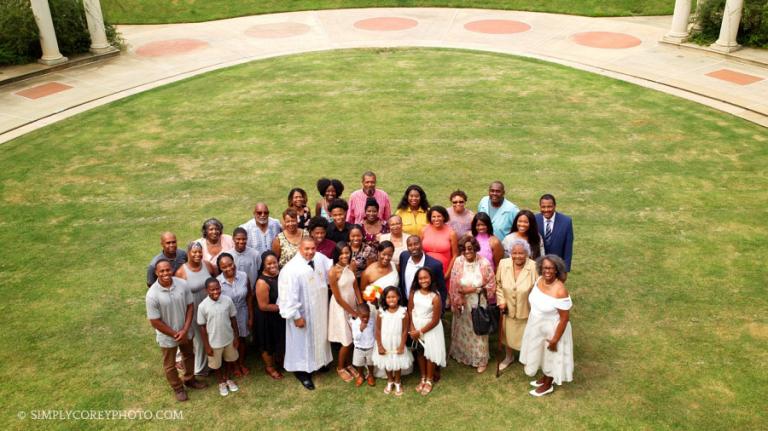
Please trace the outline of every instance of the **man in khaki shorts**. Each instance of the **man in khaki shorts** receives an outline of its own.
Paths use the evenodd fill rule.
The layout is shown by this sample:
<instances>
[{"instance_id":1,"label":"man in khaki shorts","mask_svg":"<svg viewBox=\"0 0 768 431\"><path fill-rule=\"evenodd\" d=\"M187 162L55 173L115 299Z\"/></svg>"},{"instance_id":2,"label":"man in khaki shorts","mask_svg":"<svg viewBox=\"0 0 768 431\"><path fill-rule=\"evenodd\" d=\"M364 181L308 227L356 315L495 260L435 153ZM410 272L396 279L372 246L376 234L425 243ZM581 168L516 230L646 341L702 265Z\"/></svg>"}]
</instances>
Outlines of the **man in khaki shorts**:
<instances>
[{"instance_id":1,"label":"man in khaki shorts","mask_svg":"<svg viewBox=\"0 0 768 431\"><path fill-rule=\"evenodd\" d=\"M205 350L208 357L208 366L216 371L220 395L225 396L230 392L236 392L239 388L235 382L229 378L229 364L222 364L222 357L225 362L234 362L239 358L238 351L239 336L236 318L237 311L233 301L227 296L221 296L221 287L217 279L212 277L207 279L205 284L208 295L201 303L198 308L197 322L200 327Z\"/></svg>"}]
</instances>

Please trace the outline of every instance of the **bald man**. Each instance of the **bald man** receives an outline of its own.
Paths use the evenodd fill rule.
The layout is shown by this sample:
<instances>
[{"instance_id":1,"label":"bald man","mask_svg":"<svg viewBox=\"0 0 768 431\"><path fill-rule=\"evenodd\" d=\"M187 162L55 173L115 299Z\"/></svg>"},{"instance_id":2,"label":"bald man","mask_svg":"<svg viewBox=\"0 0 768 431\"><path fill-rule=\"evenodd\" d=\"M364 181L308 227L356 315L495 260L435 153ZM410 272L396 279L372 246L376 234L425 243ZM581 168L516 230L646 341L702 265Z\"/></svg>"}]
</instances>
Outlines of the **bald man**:
<instances>
[{"instance_id":1,"label":"bald man","mask_svg":"<svg viewBox=\"0 0 768 431\"><path fill-rule=\"evenodd\" d=\"M175 234L171 232L165 232L161 234L160 242L162 249L161 253L157 255L152 259L147 268L147 286L148 288L154 284L157 279L155 271L157 262L162 259L167 260L172 264L173 275L187 260L186 251L177 249L177 240Z\"/></svg>"},{"instance_id":2,"label":"bald man","mask_svg":"<svg viewBox=\"0 0 768 431\"><path fill-rule=\"evenodd\" d=\"M519 210L515 204L505 198L505 188L503 182L496 180L489 185L488 196L483 197L478 205L478 212L484 212L491 218L493 234L501 241L511 232L513 222Z\"/></svg>"},{"instance_id":3,"label":"bald man","mask_svg":"<svg viewBox=\"0 0 768 431\"><path fill-rule=\"evenodd\" d=\"M285 370L293 373L306 389L311 390L315 388L311 374L333 361L327 334L328 324L328 283L327 274L333 262L325 256L316 252L315 241L310 237L304 237L300 242L299 251L281 270L278 280L278 303L280 315L286 320L286 349L284 361Z\"/></svg>"},{"instance_id":4,"label":"bald man","mask_svg":"<svg viewBox=\"0 0 768 431\"><path fill-rule=\"evenodd\" d=\"M254 249L259 256L264 252L271 249L271 246L274 239L282 230L280 222L276 219L269 217L270 212L268 206L263 202L259 202L255 204L253 212L253 218L239 226L247 231L247 247Z\"/></svg>"}]
</instances>

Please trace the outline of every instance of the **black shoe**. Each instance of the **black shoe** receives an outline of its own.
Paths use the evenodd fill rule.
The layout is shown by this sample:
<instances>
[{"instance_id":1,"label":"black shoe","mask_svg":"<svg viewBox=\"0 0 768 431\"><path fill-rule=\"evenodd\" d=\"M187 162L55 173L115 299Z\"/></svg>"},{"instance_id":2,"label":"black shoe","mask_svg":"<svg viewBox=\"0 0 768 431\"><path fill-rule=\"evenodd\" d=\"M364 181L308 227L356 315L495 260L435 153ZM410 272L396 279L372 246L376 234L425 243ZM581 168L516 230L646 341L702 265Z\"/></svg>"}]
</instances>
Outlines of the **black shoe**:
<instances>
[{"instance_id":1,"label":"black shoe","mask_svg":"<svg viewBox=\"0 0 768 431\"><path fill-rule=\"evenodd\" d=\"M302 372L294 372L294 376L298 379L305 388L309 390L313 390L316 388L315 387L312 381L312 377L310 373Z\"/></svg>"},{"instance_id":2,"label":"black shoe","mask_svg":"<svg viewBox=\"0 0 768 431\"><path fill-rule=\"evenodd\" d=\"M305 380L301 380L302 385L308 390L314 390L315 388L315 387L311 379L303 379Z\"/></svg>"}]
</instances>

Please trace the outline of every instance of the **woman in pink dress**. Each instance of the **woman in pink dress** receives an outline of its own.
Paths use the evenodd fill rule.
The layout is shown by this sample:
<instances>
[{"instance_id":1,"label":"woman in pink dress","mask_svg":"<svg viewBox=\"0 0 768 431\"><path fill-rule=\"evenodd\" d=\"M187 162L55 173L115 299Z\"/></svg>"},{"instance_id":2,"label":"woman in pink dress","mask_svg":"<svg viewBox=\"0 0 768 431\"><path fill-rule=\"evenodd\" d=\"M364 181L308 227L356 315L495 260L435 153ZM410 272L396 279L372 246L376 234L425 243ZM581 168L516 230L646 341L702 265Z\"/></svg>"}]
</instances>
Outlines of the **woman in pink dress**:
<instances>
[{"instance_id":1,"label":"woman in pink dress","mask_svg":"<svg viewBox=\"0 0 768 431\"><path fill-rule=\"evenodd\" d=\"M471 233L477 240L480 245L480 250L478 254L486 258L492 265L492 269L496 271L500 261L504 256L504 250L502 242L493 233L493 228L491 219L486 213L480 212L475 215L471 224Z\"/></svg>"},{"instance_id":2,"label":"woman in pink dress","mask_svg":"<svg viewBox=\"0 0 768 431\"><path fill-rule=\"evenodd\" d=\"M461 190L455 190L450 196L451 207L447 209L450 220L448 223L453 229L459 239L465 234L469 232L474 215L473 211L466 209L467 196L465 192Z\"/></svg>"},{"instance_id":3,"label":"woman in pink dress","mask_svg":"<svg viewBox=\"0 0 768 431\"><path fill-rule=\"evenodd\" d=\"M446 209L441 206L432 206L427 213L429 224L423 228L420 235L424 252L441 262L443 266L444 275L447 280L451 272L453 261L458 254L458 240L456 235L452 228L447 224L449 217Z\"/></svg>"}]
</instances>

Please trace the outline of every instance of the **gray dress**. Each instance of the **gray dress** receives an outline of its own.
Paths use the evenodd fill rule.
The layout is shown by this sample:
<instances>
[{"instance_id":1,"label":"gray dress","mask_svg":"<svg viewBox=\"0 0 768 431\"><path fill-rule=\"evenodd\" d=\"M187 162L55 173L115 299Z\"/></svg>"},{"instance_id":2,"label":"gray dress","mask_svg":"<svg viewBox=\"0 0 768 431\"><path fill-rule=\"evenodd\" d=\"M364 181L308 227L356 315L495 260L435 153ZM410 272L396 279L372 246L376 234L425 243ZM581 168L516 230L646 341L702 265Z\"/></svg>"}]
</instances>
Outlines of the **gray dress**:
<instances>
[{"instance_id":1,"label":"gray dress","mask_svg":"<svg viewBox=\"0 0 768 431\"><path fill-rule=\"evenodd\" d=\"M193 297L194 303L194 312L193 316L197 316L198 307L208 294L205 288L205 280L212 277L204 263L200 270L196 272L192 271L188 264L184 264L186 276L187 285ZM207 358L202 340L202 335L199 327L196 321L197 319L193 317L192 326L194 333L193 346L195 357L195 374L199 374L203 372L207 365Z\"/></svg>"}]
</instances>

